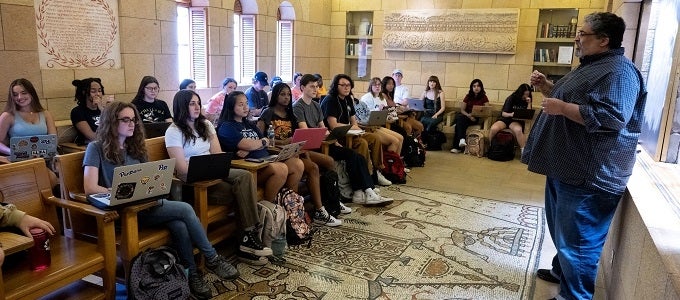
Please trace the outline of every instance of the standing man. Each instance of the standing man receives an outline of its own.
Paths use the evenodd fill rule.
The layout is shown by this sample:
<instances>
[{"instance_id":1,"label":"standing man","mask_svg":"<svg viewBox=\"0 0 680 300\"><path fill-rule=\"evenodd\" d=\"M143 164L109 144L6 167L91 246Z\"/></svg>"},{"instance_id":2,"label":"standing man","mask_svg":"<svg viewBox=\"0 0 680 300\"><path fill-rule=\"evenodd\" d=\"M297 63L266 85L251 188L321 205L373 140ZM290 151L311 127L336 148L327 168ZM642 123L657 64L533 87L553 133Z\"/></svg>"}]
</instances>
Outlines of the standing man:
<instances>
[{"instance_id":1,"label":"standing man","mask_svg":"<svg viewBox=\"0 0 680 300\"><path fill-rule=\"evenodd\" d=\"M546 80L545 75L535 71L531 76L531 84L538 88L545 97L542 102L542 110L528 139L521 161L527 164L530 171L546 175L545 200L547 224L557 252L553 260L551 270L539 269L537 276L545 280L560 283L560 293L553 299L592 299L599 259L613 215L625 189L634 165L637 141L640 133L646 98L646 91L641 74L630 60L625 57L621 44L625 28L623 19L611 13L594 13L586 16L584 25L575 37L576 53L580 60L580 66L553 84Z\"/></svg>"},{"instance_id":2,"label":"standing man","mask_svg":"<svg viewBox=\"0 0 680 300\"><path fill-rule=\"evenodd\" d=\"M408 105L409 91L408 87L402 84L403 74L400 69L395 69L392 74L392 76L395 82L394 97L394 103L406 106Z\"/></svg>"},{"instance_id":3,"label":"standing man","mask_svg":"<svg viewBox=\"0 0 680 300\"><path fill-rule=\"evenodd\" d=\"M252 80L252 86L245 91L245 94L247 98L251 116L255 117L259 117L263 108L267 106L269 101L267 93L264 90L265 87L269 85L268 80L268 76L265 72L259 71L255 73L255 74Z\"/></svg>"}]
</instances>

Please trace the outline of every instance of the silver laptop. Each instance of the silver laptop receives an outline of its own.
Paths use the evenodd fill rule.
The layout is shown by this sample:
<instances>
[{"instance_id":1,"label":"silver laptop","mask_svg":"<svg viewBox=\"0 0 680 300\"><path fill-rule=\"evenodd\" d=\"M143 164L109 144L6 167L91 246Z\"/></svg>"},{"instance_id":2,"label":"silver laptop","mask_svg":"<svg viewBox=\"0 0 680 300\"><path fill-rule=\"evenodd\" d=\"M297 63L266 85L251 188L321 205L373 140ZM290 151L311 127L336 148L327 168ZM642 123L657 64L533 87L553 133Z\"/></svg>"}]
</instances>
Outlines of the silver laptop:
<instances>
[{"instance_id":1,"label":"silver laptop","mask_svg":"<svg viewBox=\"0 0 680 300\"><path fill-rule=\"evenodd\" d=\"M305 141L300 141L302 142L293 143L283 146L278 154L271 155L261 158L267 162L275 162L284 161L298 154L304 148Z\"/></svg>"},{"instance_id":2,"label":"silver laptop","mask_svg":"<svg viewBox=\"0 0 680 300\"><path fill-rule=\"evenodd\" d=\"M387 118L389 111L387 110L381 110L377 111L370 111L370 114L368 119L367 122L363 123L358 123L365 126L384 126L387 122Z\"/></svg>"},{"instance_id":3,"label":"silver laptop","mask_svg":"<svg viewBox=\"0 0 680 300\"><path fill-rule=\"evenodd\" d=\"M415 98L409 98L408 101L408 109L414 111L424 111L424 101L423 99Z\"/></svg>"},{"instance_id":4,"label":"silver laptop","mask_svg":"<svg viewBox=\"0 0 680 300\"><path fill-rule=\"evenodd\" d=\"M13 162L21 161L36 158L50 159L57 155L57 149L58 143L56 134L49 134L45 135L39 135L15 137L10 137L10 155L9 160Z\"/></svg>"},{"instance_id":5,"label":"silver laptop","mask_svg":"<svg viewBox=\"0 0 680 300\"><path fill-rule=\"evenodd\" d=\"M176 159L169 159L116 167L113 172L113 179L110 193L102 193L92 194L87 196L88 201L95 206L102 209L109 209L124 204L134 203L143 200L154 200L169 194L172 182Z\"/></svg>"}]
</instances>

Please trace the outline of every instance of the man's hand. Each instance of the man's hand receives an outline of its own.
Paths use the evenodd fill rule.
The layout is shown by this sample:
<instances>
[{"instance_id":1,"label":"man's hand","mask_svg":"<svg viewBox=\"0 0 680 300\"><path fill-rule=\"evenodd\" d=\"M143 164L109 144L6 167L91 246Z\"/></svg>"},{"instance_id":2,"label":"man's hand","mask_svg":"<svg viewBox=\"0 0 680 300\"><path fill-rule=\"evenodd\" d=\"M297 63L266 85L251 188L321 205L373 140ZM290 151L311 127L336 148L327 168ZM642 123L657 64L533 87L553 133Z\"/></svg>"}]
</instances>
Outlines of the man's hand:
<instances>
[{"instance_id":1,"label":"man's hand","mask_svg":"<svg viewBox=\"0 0 680 300\"><path fill-rule=\"evenodd\" d=\"M549 115L564 115L563 111L565 104L566 103L561 100L556 98L544 98L541 103L543 112Z\"/></svg>"},{"instance_id":2,"label":"man's hand","mask_svg":"<svg viewBox=\"0 0 680 300\"><path fill-rule=\"evenodd\" d=\"M55 228L48 222L32 216L26 214L21 220L17 226L26 236L31 237L30 230L32 228L41 228L51 235L54 235L56 232Z\"/></svg>"}]
</instances>

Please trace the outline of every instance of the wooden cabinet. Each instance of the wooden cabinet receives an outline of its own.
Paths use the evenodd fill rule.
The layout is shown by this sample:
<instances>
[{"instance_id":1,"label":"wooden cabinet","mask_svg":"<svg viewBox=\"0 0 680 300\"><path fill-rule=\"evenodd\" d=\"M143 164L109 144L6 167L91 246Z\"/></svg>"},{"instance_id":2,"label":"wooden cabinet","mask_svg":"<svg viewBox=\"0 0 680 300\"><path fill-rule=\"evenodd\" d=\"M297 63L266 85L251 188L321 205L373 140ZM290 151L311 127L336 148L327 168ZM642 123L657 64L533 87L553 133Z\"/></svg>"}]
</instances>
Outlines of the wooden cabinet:
<instances>
[{"instance_id":1,"label":"wooden cabinet","mask_svg":"<svg viewBox=\"0 0 680 300\"><path fill-rule=\"evenodd\" d=\"M574 40L577 31L578 13L578 9L540 9L539 16L534 53L534 69L538 70L546 75L550 80L557 80L570 71L576 60L574 54Z\"/></svg>"},{"instance_id":2,"label":"wooden cabinet","mask_svg":"<svg viewBox=\"0 0 680 300\"><path fill-rule=\"evenodd\" d=\"M373 11L349 11L346 15L345 55L345 74L349 75L353 80L368 81L371 77L371 58L373 50Z\"/></svg>"}]
</instances>

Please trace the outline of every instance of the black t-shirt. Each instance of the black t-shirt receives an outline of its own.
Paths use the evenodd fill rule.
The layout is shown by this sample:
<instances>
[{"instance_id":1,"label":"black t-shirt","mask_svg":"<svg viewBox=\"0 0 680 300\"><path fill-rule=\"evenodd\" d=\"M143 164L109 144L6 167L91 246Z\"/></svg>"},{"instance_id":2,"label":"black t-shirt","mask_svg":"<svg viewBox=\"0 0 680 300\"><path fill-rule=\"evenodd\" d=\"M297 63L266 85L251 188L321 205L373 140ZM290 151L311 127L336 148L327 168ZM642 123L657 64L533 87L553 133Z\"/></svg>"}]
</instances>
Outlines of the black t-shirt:
<instances>
[{"instance_id":1,"label":"black t-shirt","mask_svg":"<svg viewBox=\"0 0 680 300\"><path fill-rule=\"evenodd\" d=\"M327 117L335 117L338 123L350 124L350 118L356 114L355 109L352 101L352 97L348 96L344 98L338 96L330 95L326 95L321 102L321 109L323 113L324 117L324 124L330 128L327 121Z\"/></svg>"},{"instance_id":2,"label":"black t-shirt","mask_svg":"<svg viewBox=\"0 0 680 300\"><path fill-rule=\"evenodd\" d=\"M146 123L165 122L166 119L172 118L170 111L166 102L158 99L156 99L151 103L147 102L143 100L139 101L133 101L133 103L137 108L141 116L143 122Z\"/></svg>"},{"instance_id":3,"label":"black t-shirt","mask_svg":"<svg viewBox=\"0 0 680 300\"><path fill-rule=\"evenodd\" d=\"M74 107L71 111L70 116L73 126L75 127L77 123L84 121L89 125L90 129L94 132L97 130L99 123L101 112L99 109L92 110L84 106L78 106ZM78 129L76 133L78 133L74 142L80 145L84 144L87 142L85 137Z\"/></svg>"}]
</instances>

